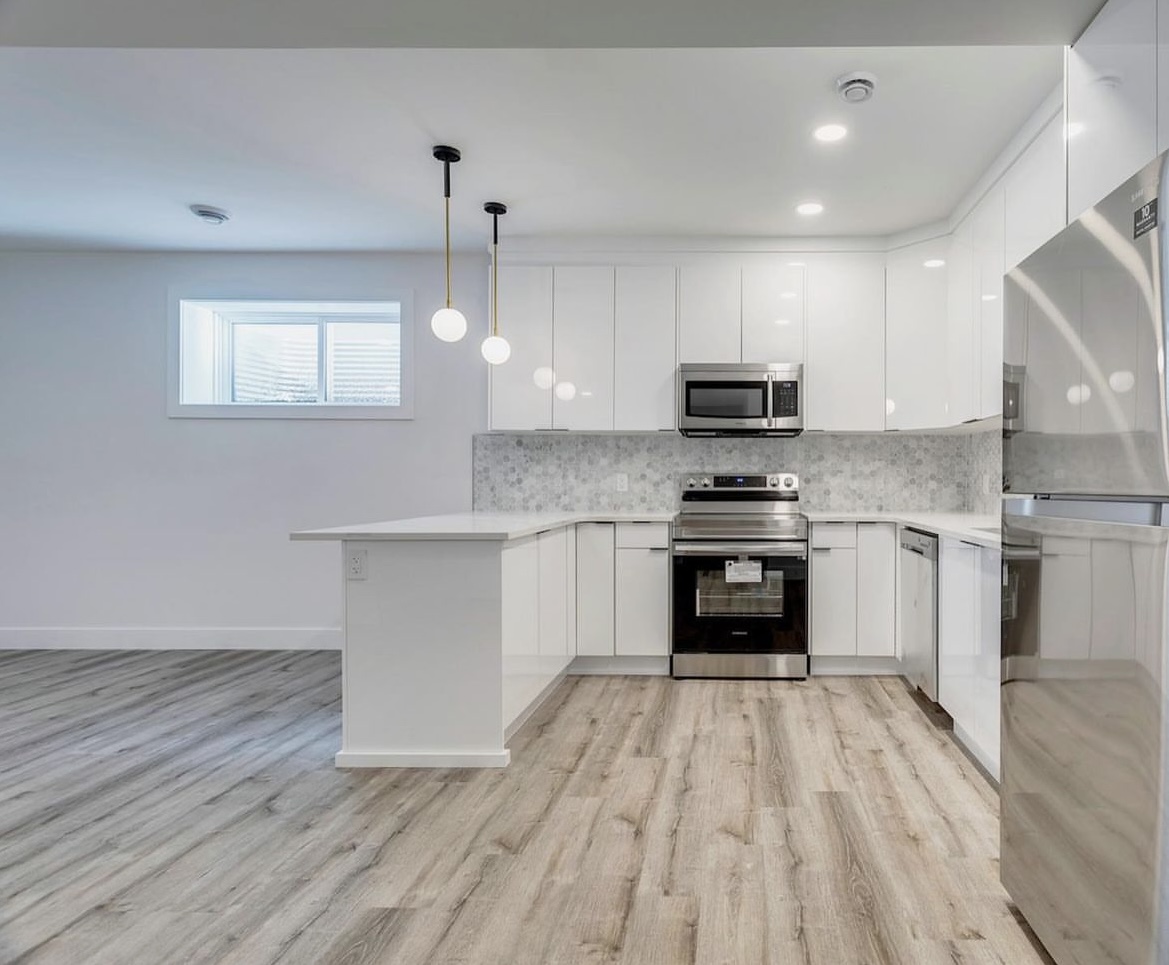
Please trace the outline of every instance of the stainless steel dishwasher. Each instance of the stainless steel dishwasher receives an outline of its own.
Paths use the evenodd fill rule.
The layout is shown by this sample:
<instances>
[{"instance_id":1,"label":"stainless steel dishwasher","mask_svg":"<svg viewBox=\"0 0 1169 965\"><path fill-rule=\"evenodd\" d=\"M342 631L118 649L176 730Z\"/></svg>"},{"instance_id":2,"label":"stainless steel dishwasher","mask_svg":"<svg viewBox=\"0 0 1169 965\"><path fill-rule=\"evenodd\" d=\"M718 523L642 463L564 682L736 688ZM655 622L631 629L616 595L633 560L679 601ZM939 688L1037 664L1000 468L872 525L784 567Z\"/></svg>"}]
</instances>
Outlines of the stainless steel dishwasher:
<instances>
[{"instance_id":1,"label":"stainless steel dishwasher","mask_svg":"<svg viewBox=\"0 0 1169 965\"><path fill-rule=\"evenodd\" d=\"M901 626L901 662L904 676L932 701L937 702L938 685L938 536L908 527L902 527L899 534L900 552L900 579L899 606Z\"/></svg>"}]
</instances>

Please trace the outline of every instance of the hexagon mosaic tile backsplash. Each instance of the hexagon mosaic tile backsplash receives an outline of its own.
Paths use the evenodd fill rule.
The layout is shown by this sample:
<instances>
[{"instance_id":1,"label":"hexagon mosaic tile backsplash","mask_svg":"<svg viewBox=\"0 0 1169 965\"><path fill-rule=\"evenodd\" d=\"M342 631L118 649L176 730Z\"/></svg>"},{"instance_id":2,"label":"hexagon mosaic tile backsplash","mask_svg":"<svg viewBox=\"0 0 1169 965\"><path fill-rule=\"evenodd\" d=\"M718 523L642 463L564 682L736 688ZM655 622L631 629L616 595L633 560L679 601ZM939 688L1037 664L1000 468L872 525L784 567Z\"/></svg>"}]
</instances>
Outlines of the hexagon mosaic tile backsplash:
<instances>
[{"instance_id":1,"label":"hexagon mosaic tile backsplash","mask_svg":"<svg viewBox=\"0 0 1169 965\"><path fill-rule=\"evenodd\" d=\"M801 498L805 509L831 511L954 511L997 512L1001 478L1000 431L993 429L974 434L954 435L857 435L814 433L790 439L691 439L674 433L606 434L573 434L492 433L476 435L473 442L473 506L478 511L674 511L678 505L681 479L689 473L793 471L801 477ZM617 489L623 474L628 489ZM990 494L983 490L988 480L992 483Z\"/></svg>"}]
</instances>

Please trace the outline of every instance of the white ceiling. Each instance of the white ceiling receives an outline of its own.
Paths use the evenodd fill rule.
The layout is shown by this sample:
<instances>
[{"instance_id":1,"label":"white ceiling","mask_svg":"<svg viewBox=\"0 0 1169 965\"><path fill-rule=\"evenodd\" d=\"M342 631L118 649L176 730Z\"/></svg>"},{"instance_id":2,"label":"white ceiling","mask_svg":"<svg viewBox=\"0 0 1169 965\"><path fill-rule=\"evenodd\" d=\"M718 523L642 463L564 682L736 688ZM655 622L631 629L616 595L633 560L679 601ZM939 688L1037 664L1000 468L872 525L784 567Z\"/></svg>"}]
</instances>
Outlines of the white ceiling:
<instances>
[{"instance_id":1,"label":"white ceiling","mask_svg":"<svg viewBox=\"0 0 1169 965\"><path fill-rule=\"evenodd\" d=\"M1067 44L1075 41L1104 0L712 0L327 0L1 0L0 42L15 46L212 47L504 47L508 48L593 47L779 47L1010 44Z\"/></svg>"},{"instance_id":2,"label":"white ceiling","mask_svg":"<svg viewBox=\"0 0 1169 965\"><path fill-rule=\"evenodd\" d=\"M502 235L884 235L945 217L1060 78L1060 47L1012 47L830 49L382 50L170 50L0 48L0 130L8 132L0 158L0 244L9 247L91 247L257 249L415 249L441 246L441 165L429 156L434 143L452 143L465 153L453 170L456 243L479 248L488 236L482 201L500 199L513 209L502 222ZM858 67L876 73L880 83L872 103L847 106L834 95L833 78ZM233 221L218 229L199 223L186 209L194 201L228 208ZM848 124L851 136L836 146L812 142L811 128L831 120ZM796 202L820 199L828 210L814 222L794 214Z\"/></svg>"}]
</instances>

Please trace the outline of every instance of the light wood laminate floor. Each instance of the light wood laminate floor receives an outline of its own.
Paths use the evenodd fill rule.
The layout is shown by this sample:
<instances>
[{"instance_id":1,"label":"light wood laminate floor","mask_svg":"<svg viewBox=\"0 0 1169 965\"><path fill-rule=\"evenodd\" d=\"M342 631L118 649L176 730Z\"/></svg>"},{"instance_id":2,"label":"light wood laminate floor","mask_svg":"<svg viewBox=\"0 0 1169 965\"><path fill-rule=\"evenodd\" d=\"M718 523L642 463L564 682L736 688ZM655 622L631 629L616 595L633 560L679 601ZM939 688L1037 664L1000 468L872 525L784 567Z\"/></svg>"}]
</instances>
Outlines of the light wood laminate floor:
<instances>
[{"instance_id":1,"label":"light wood laminate floor","mask_svg":"<svg viewBox=\"0 0 1169 965\"><path fill-rule=\"evenodd\" d=\"M503 771L336 771L331 758L339 744L340 656L334 653L33 652L0 654L0 961L34 964L221 963L549 965L555 963L870 965L1033 964L1041 962L998 882L997 795L944 733L934 729L897 678L818 678L805 682L676 681L645 677L569 678L511 742L513 764Z\"/></svg>"}]
</instances>

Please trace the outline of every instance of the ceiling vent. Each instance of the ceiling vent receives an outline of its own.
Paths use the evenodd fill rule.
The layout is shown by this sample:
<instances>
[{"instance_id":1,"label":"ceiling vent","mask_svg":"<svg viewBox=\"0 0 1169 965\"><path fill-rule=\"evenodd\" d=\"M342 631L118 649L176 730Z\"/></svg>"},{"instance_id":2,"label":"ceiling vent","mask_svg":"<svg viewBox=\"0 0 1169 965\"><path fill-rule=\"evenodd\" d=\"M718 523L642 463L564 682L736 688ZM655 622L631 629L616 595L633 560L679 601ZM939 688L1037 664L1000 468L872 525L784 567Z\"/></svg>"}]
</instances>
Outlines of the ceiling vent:
<instances>
[{"instance_id":1,"label":"ceiling vent","mask_svg":"<svg viewBox=\"0 0 1169 965\"><path fill-rule=\"evenodd\" d=\"M189 209L195 216L206 223L213 225L220 225L226 222L230 219L229 213L223 209L208 205L200 204L192 204Z\"/></svg>"},{"instance_id":2,"label":"ceiling vent","mask_svg":"<svg viewBox=\"0 0 1169 965\"><path fill-rule=\"evenodd\" d=\"M869 100L874 95L876 84L876 77L869 72L856 71L843 75L836 80L837 91L845 102L852 104L858 104Z\"/></svg>"}]
</instances>

